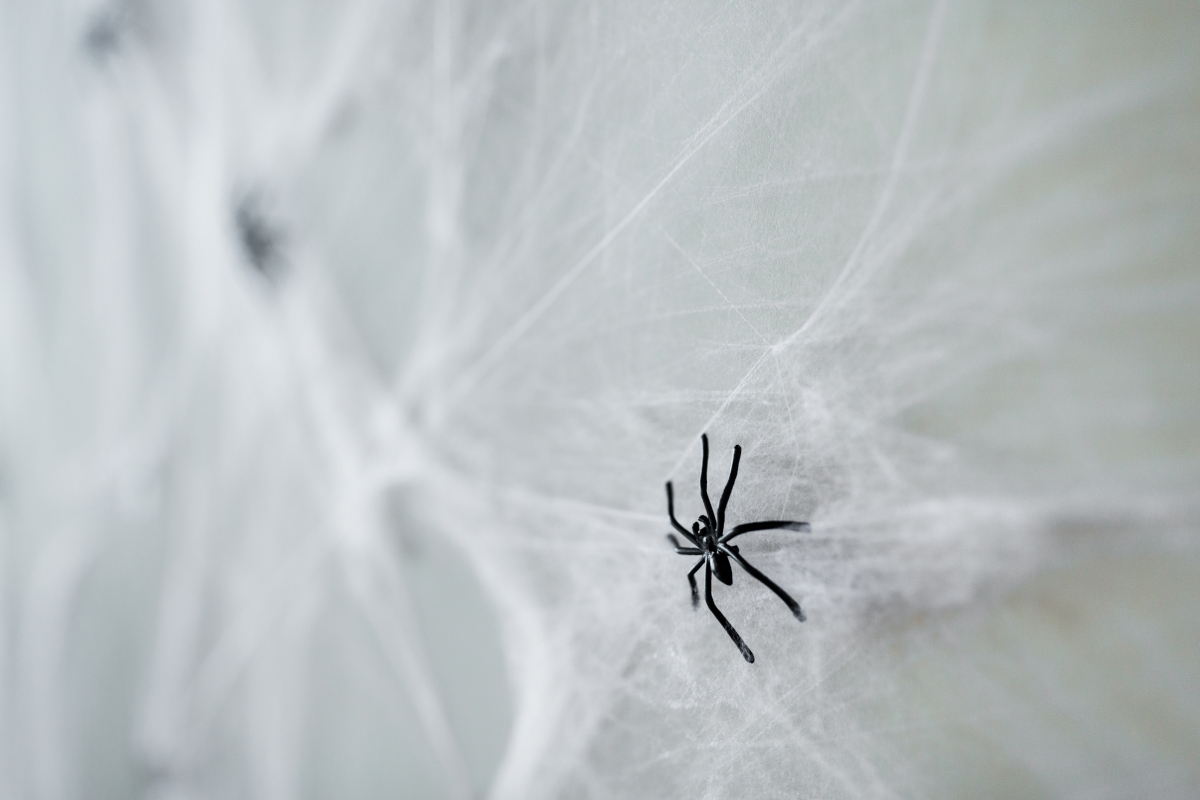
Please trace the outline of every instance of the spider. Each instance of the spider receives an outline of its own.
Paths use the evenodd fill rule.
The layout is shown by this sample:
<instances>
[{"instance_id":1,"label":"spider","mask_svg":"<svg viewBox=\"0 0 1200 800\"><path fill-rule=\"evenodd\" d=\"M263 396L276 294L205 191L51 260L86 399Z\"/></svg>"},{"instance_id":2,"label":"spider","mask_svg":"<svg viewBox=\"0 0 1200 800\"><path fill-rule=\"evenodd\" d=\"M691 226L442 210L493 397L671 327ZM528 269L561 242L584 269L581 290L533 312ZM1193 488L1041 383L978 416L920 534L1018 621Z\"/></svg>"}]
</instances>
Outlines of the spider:
<instances>
[{"instance_id":1,"label":"spider","mask_svg":"<svg viewBox=\"0 0 1200 800\"><path fill-rule=\"evenodd\" d=\"M674 515L673 490L670 480L666 484L668 512L672 526L691 543L691 547L682 546L673 534L666 534L678 554L702 556L687 575L690 587L693 608L698 608L699 598L695 575L701 566L705 566L705 599L708 607L739 649L747 662L754 663L754 654L712 600L711 581L713 573L725 585L732 585L733 576L729 558L733 559L752 576L774 592L786 604L798 621L803 622L806 618L799 604L783 590L742 557L736 545L727 544L730 540L745 533L773 529L807 531L811 529L807 522L773 520L746 523L733 527L728 534L724 534L725 512L737 475L741 452L741 445L735 445L730 473L715 516L707 489L707 475L709 448L707 435L702 433L703 456L700 480L700 492L707 514L700 516L690 532L679 523Z\"/></svg>"}]
</instances>

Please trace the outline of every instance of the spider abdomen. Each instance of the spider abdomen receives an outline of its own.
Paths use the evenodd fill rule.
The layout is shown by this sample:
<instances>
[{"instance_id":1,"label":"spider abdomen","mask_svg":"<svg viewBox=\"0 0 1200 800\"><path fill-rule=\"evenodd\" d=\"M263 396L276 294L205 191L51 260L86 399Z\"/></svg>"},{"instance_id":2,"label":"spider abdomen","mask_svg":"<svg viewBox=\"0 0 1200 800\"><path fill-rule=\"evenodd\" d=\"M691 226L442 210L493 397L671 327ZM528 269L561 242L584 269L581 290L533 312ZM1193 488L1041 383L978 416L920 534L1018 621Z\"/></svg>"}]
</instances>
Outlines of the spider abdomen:
<instances>
[{"instance_id":1,"label":"spider abdomen","mask_svg":"<svg viewBox=\"0 0 1200 800\"><path fill-rule=\"evenodd\" d=\"M713 571L719 581L726 585L732 585L733 576L730 561L727 555L720 552L716 552L709 555L709 557Z\"/></svg>"}]
</instances>

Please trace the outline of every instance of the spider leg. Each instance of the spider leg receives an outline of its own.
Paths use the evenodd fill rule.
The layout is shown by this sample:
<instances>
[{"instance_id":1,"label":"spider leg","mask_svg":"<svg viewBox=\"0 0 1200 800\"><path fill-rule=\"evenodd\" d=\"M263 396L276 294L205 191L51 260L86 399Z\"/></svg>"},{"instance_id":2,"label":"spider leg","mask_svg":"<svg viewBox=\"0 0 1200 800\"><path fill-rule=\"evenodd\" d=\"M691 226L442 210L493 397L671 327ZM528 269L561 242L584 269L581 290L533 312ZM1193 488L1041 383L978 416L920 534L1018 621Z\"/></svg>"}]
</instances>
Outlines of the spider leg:
<instances>
[{"instance_id":1,"label":"spider leg","mask_svg":"<svg viewBox=\"0 0 1200 800\"><path fill-rule=\"evenodd\" d=\"M736 480L741 453L741 449L740 445L735 445L732 464L729 476L718 507L716 535L719 537L723 534L725 519L725 513L730 496Z\"/></svg>"},{"instance_id":2,"label":"spider leg","mask_svg":"<svg viewBox=\"0 0 1200 800\"><path fill-rule=\"evenodd\" d=\"M703 453L702 462L702 468L700 480L700 489L710 526L715 523L716 518L707 489L707 472L709 456L709 446L706 434L702 434L702 449Z\"/></svg>"},{"instance_id":3,"label":"spider leg","mask_svg":"<svg viewBox=\"0 0 1200 800\"><path fill-rule=\"evenodd\" d=\"M674 514L673 505L673 490L671 482L669 480L666 484L666 493L667 497L669 518L674 528L693 544L698 544L695 537L682 526L677 520Z\"/></svg>"},{"instance_id":4,"label":"spider leg","mask_svg":"<svg viewBox=\"0 0 1200 800\"><path fill-rule=\"evenodd\" d=\"M672 534L667 534L666 537L673 545L677 553L689 555L699 555L704 552L700 549L696 548L682 547L676 537Z\"/></svg>"},{"instance_id":5,"label":"spider leg","mask_svg":"<svg viewBox=\"0 0 1200 800\"><path fill-rule=\"evenodd\" d=\"M737 646L748 663L754 663L754 655L736 631L716 606L712 598L711 583L712 571L705 557L704 562L706 567L705 590L705 599L710 610L720 623Z\"/></svg>"},{"instance_id":6,"label":"spider leg","mask_svg":"<svg viewBox=\"0 0 1200 800\"><path fill-rule=\"evenodd\" d=\"M726 535L719 540L722 544L741 534L770 529L785 529L802 532L806 532L811 530L809 523L792 521L760 521L736 526Z\"/></svg>"},{"instance_id":7,"label":"spider leg","mask_svg":"<svg viewBox=\"0 0 1200 800\"><path fill-rule=\"evenodd\" d=\"M798 621L804 622L806 618L799 604L782 589L754 567L741 556L736 547L721 546L720 550L735 559L747 572L774 592L789 608Z\"/></svg>"},{"instance_id":8,"label":"spider leg","mask_svg":"<svg viewBox=\"0 0 1200 800\"><path fill-rule=\"evenodd\" d=\"M692 604L694 609L698 608L699 600L699 595L696 582L694 577L699 568L706 563L706 558L701 558L694 566L687 576L691 591Z\"/></svg>"}]
</instances>

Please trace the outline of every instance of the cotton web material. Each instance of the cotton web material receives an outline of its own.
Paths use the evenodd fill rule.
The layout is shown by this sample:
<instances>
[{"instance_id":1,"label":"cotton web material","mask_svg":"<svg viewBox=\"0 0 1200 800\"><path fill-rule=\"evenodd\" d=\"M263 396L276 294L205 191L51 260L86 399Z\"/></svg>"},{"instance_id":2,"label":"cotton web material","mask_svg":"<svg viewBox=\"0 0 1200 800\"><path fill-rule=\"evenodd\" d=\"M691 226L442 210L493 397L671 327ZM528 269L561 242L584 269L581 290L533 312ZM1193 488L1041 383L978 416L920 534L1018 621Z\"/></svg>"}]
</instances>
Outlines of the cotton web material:
<instances>
[{"instance_id":1,"label":"cotton web material","mask_svg":"<svg viewBox=\"0 0 1200 800\"><path fill-rule=\"evenodd\" d=\"M0 781L4 797L218 797L771 798L1189 794L1198 784L1195 641L1200 277L1200 15L1191 4L920 2L602 3L580 2L63 2L0 5L0 562ZM681 522L698 517L701 432L711 439L710 489L719 497L736 443L744 449L726 525L765 519L809 520L812 532L769 531L741 537L741 553L804 605L806 624L740 569L715 600L758 656L749 666L705 607L691 609L683 559L668 546L664 481L673 480Z\"/></svg>"}]
</instances>

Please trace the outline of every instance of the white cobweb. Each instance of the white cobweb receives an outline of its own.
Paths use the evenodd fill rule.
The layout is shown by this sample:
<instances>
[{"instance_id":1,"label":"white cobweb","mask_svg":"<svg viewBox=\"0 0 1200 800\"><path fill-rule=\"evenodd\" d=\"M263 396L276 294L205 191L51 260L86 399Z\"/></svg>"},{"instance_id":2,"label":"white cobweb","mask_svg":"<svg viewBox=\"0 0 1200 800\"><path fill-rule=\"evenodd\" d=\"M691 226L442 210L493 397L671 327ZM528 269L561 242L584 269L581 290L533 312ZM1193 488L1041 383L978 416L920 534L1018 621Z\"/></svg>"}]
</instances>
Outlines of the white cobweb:
<instances>
[{"instance_id":1,"label":"white cobweb","mask_svg":"<svg viewBox=\"0 0 1200 800\"><path fill-rule=\"evenodd\" d=\"M1186 4L995 3L139 2L104 4L6 2L0 22L0 564L1 791L8 797L666 797L1109 796L1194 790L1197 708L1193 617L1197 509L1200 301L1200 13ZM802 602L809 620L800 626L775 596L740 571L715 599L758 657L748 666L708 611L691 611L683 560L667 546L664 482L672 479L685 525L699 514L700 433L714 445L710 485L720 492L735 442L744 450L729 520L808 519L813 531L747 535L742 554ZM1065 603L1085 620L1046 642L1047 603L1019 599L979 633L998 601L1054 570L1066 570ZM1138 664L1089 663L1088 638L1114 618ZM1097 699L1131 673L1148 687L1133 708ZM1109 606L1083 565L1095 563L1114 592L1171 600ZM507 672L488 660L494 637L482 597L495 609ZM439 542L451 542L483 590L464 576Z\"/></svg>"}]
</instances>

